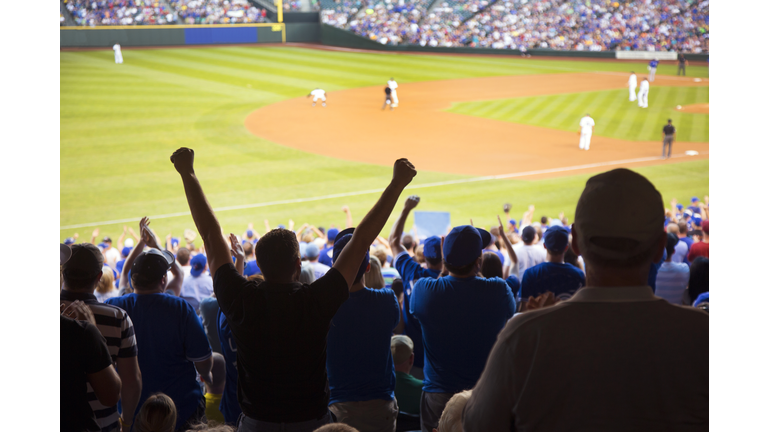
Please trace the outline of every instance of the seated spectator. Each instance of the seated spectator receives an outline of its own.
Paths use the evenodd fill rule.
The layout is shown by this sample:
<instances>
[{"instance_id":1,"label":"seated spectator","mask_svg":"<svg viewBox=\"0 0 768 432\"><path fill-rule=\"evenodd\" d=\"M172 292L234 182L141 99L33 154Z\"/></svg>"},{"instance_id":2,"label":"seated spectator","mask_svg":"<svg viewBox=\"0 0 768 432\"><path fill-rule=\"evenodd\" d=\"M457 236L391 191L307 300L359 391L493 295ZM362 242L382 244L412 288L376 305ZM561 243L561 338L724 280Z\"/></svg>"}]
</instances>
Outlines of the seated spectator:
<instances>
[{"instance_id":1,"label":"seated spectator","mask_svg":"<svg viewBox=\"0 0 768 432\"><path fill-rule=\"evenodd\" d=\"M308 260L314 271L314 276L316 280L320 278L326 274L331 267L319 262L319 258L320 252L319 248L313 243L309 243L306 248L306 256Z\"/></svg>"},{"instance_id":2,"label":"seated spectator","mask_svg":"<svg viewBox=\"0 0 768 432\"><path fill-rule=\"evenodd\" d=\"M411 314L410 299L414 283L420 279L426 277L436 278L440 276L443 266L442 262L441 239L435 236L430 237L425 240L425 251L426 268L420 266L414 258L409 255L409 251L413 244L413 239L408 235L402 235L408 215L420 203L420 197L413 195L406 199L403 210L394 224L389 239L390 246L394 255L393 264L401 276L404 290L402 307L404 322L404 330L414 343L414 349L415 359L411 374L418 379L424 379L424 348L422 340L422 330L420 324Z\"/></svg>"},{"instance_id":3,"label":"seated spectator","mask_svg":"<svg viewBox=\"0 0 768 432\"><path fill-rule=\"evenodd\" d=\"M668 232L666 251L667 257L665 261L659 269L656 278L656 288L655 292L656 296L663 298L672 304L682 305L684 293L689 281L690 273L688 265L681 263L676 263L672 261L676 245L680 242L676 235Z\"/></svg>"},{"instance_id":4,"label":"seated spectator","mask_svg":"<svg viewBox=\"0 0 768 432\"><path fill-rule=\"evenodd\" d=\"M191 305L181 298L164 294L168 269L174 268L177 279L184 279L181 270L169 251L159 251L157 239L148 227L149 219L143 218L141 224L141 240L126 262L126 267L130 267L131 281L136 293L110 299L106 303L119 307L127 312L133 322L137 341L139 365L141 369L143 385L140 405L153 393L161 392L174 399L178 412L176 428L180 429L189 425L198 423L204 418L205 400L197 379L198 372L204 382L211 382L210 373L212 364L211 349L201 322ZM146 244L150 248L145 252L141 252Z\"/></svg>"},{"instance_id":5,"label":"seated spectator","mask_svg":"<svg viewBox=\"0 0 768 432\"><path fill-rule=\"evenodd\" d=\"M220 424L225 424L225 418L220 410L220 406L225 388L226 382L226 361L222 354L216 353L212 353L213 363L211 373L212 379L211 383L205 383L206 393L204 394L206 405L205 415L208 422L217 422Z\"/></svg>"},{"instance_id":6,"label":"seated spectator","mask_svg":"<svg viewBox=\"0 0 768 432\"><path fill-rule=\"evenodd\" d=\"M512 267L511 273L522 279L524 273L529 268L542 263L546 261L546 251L540 246L534 244L537 234L536 229L530 225L523 228L521 236L522 243L518 243L513 246L517 259L516 265Z\"/></svg>"},{"instance_id":7,"label":"seated spectator","mask_svg":"<svg viewBox=\"0 0 768 432\"><path fill-rule=\"evenodd\" d=\"M453 228L443 243L443 263L449 272L448 276L437 279L431 278L422 278L414 285L410 305L412 315L418 320L422 328L425 353L424 383L420 409L422 431L430 431L437 426L445 405L454 394L473 387L482 372L489 354L498 334L514 313L516 308L514 297L506 283L500 278L485 279L477 276L482 264L483 236L490 237L490 233L466 225Z\"/></svg>"},{"instance_id":8,"label":"seated spectator","mask_svg":"<svg viewBox=\"0 0 768 432\"><path fill-rule=\"evenodd\" d=\"M168 396L162 393L157 393L148 397L141 407L136 417L136 422L133 428L135 432L172 432L176 430L177 418L177 411L173 400Z\"/></svg>"},{"instance_id":9,"label":"seated spectator","mask_svg":"<svg viewBox=\"0 0 768 432\"><path fill-rule=\"evenodd\" d=\"M692 304L701 294L709 292L709 259L704 257L698 257L691 263L690 270L690 276L688 284L687 295L688 301L684 304Z\"/></svg>"},{"instance_id":10,"label":"seated spectator","mask_svg":"<svg viewBox=\"0 0 768 432\"><path fill-rule=\"evenodd\" d=\"M483 256L482 263L480 274L485 278L499 278L503 279L503 267L502 262L498 255L494 252L488 251L483 253L482 258Z\"/></svg>"},{"instance_id":11,"label":"seated spectator","mask_svg":"<svg viewBox=\"0 0 768 432\"><path fill-rule=\"evenodd\" d=\"M401 413L405 413L418 415L420 411L420 402L422 391L423 381L412 376L410 372L414 362L413 343L411 339L405 335L396 335L391 337L391 349L395 370L396 377L395 396Z\"/></svg>"},{"instance_id":12,"label":"seated spectator","mask_svg":"<svg viewBox=\"0 0 768 432\"><path fill-rule=\"evenodd\" d=\"M402 191L417 173L405 158L395 162L392 181L375 205L364 218L326 275L308 286L297 282L302 266L296 234L286 229L275 229L264 235L256 245L256 256L264 277L264 281L250 281L239 274L232 262L231 249L222 236L221 227L206 198L194 169L194 150L180 147L170 158L182 180L192 216L206 246L217 299L233 336L237 341L238 399L243 412L238 429L242 432L290 427L294 432L311 431L333 420L328 408L329 396L326 369L326 350L330 323L339 308L349 297L349 289L354 285L362 259L387 220Z\"/></svg>"},{"instance_id":13,"label":"seated spectator","mask_svg":"<svg viewBox=\"0 0 768 432\"><path fill-rule=\"evenodd\" d=\"M385 282L381 270L381 264L377 257L373 256L370 256L370 268L369 272L365 275L366 281L366 287L374 289L380 289L385 288Z\"/></svg>"},{"instance_id":14,"label":"seated spectator","mask_svg":"<svg viewBox=\"0 0 768 432\"><path fill-rule=\"evenodd\" d=\"M586 264L588 286L581 289L569 300L556 305L518 314L509 321L500 335L488 359L487 365L464 411L464 431L552 430L622 430L627 428L627 419L632 419L632 430L707 430L709 418L709 326L707 314L694 309L675 306L654 296L647 283L650 264L660 259L667 243L664 227L664 208L660 194L645 177L626 169L617 169L590 178L578 202L572 230L574 251L582 256ZM563 359L568 359L568 368L562 368Z\"/></svg>"},{"instance_id":15,"label":"seated spectator","mask_svg":"<svg viewBox=\"0 0 768 432\"><path fill-rule=\"evenodd\" d=\"M678 241L675 247L674 253L672 257L672 263L682 263L687 262L687 258L689 247L686 242ZM672 223L667 226L667 232L675 235L679 237L679 227L676 223Z\"/></svg>"},{"instance_id":16,"label":"seated spectator","mask_svg":"<svg viewBox=\"0 0 768 432\"><path fill-rule=\"evenodd\" d=\"M339 308L332 320L327 339L327 367L330 392L329 408L334 414L338 422L347 424L363 431L394 431L398 410L394 392L396 380L391 350L391 336L400 319L399 305L393 291L385 289L374 289L367 287L366 281L370 266L367 253L349 290L349 297ZM338 260L342 252L352 238L353 227L338 233L334 247L334 261Z\"/></svg>"},{"instance_id":17,"label":"seated spectator","mask_svg":"<svg viewBox=\"0 0 768 432\"><path fill-rule=\"evenodd\" d=\"M472 393L472 390L467 390L456 394L448 401L442 414L437 428L432 431L434 432L462 432L463 411Z\"/></svg>"},{"instance_id":18,"label":"seated spectator","mask_svg":"<svg viewBox=\"0 0 768 432\"><path fill-rule=\"evenodd\" d=\"M71 246L71 257L62 267L64 283L60 295L60 303L65 306L75 302L83 302L95 317L95 323L101 335L105 338L113 364L117 369L122 385L121 393L122 417L115 406L104 406L94 395L94 390L91 386L87 387L88 398L91 408L95 414L97 423L101 429L112 429L120 427L119 421L129 425L133 423L133 417L138 405L142 384L137 355L136 341L132 321L125 311L117 307L99 302L94 294L94 286L99 286L105 278L112 278L112 271L103 265L103 256L95 245L83 243ZM109 286L114 287L110 281Z\"/></svg>"},{"instance_id":19,"label":"seated spectator","mask_svg":"<svg viewBox=\"0 0 768 432\"><path fill-rule=\"evenodd\" d=\"M528 268L523 275L518 298L523 304L531 297L536 297L548 291L553 293L556 299L563 301L572 297L574 293L586 284L584 272L572 265L564 262L564 255L569 246L569 234L562 226L551 226L544 235L544 248L546 252L546 262Z\"/></svg>"},{"instance_id":20,"label":"seated spectator","mask_svg":"<svg viewBox=\"0 0 768 432\"><path fill-rule=\"evenodd\" d=\"M182 285L180 297L188 302L197 313L200 307L200 302L204 299L210 297L213 293L213 282L211 277L207 271L208 269L206 256L202 254L197 254L191 260L191 268L189 277L184 278Z\"/></svg>"},{"instance_id":21,"label":"seated spectator","mask_svg":"<svg viewBox=\"0 0 768 432\"><path fill-rule=\"evenodd\" d=\"M108 267L104 266L102 269L102 276L98 282L95 290L93 293L99 303L104 303L104 301L110 298L118 296L118 291L114 284L115 280L113 271Z\"/></svg>"},{"instance_id":22,"label":"seated spectator","mask_svg":"<svg viewBox=\"0 0 768 432\"><path fill-rule=\"evenodd\" d=\"M708 258L709 256L709 220L707 220L702 222L702 228L701 230L702 234L701 241L695 243L691 246L690 251L688 255L688 261L692 262L698 257L702 256Z\"/></svg>"}]
</instances>

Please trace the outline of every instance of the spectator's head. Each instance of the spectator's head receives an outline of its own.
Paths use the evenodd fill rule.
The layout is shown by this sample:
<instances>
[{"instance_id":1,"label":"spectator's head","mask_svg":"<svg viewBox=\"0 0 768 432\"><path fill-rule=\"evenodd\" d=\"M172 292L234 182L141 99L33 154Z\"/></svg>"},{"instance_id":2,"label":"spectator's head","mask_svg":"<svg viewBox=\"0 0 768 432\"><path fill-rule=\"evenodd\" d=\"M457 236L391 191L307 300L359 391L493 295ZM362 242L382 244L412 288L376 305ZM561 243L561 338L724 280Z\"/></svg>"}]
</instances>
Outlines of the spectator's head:
<instances>
[{"instance_id":1,"label":"spectator's head","mask_svg":"<svg viewBox=\"0 0 768 432\"><path fill-rule=\"evenodd\" d=\"M133 430L137 432L174 432L176 424L177 411L174 403L170 397L162 393L156 393L148 398L141 407L135 418Z\"/></svg>"},{"instance_id":2,"label":"spectator's head","mask_svg":"<svg viewBox=\"0 0 768 432\"><path fill-rule=\"evenodd\" d=\"M546 226L549 220L546 216L542 216L540 220L541 224L541 225Z\"/></svg>"},{"instance_id":3,"label":"spectator's head","mask_svg":"<svg viewBox=\"0 0 768 432\"><path fill-rule=\"evenodd\" d=\"M106 249L110 249L112 246L112 241L110 237L106 236L105 236L102 241L102 243L103 243L107 246Z\"/></svg>"},{"instance_id":4,"label":"spectator's head","mask_svg":"<svg viewBox=\"0 0 768 432\"><path fill-rule=\"evenodd\" d=\"M359 432L359 430L351 426L341 423L333 423L331 424L327 424L319 428L314 430L313 432Z\"/></svg>"},{"instance_id":5,"label":"spectator's head","mask_svg":"<svg viewBox=\"0 0 768 432\"><path fill-rule=\"evenodd\" d=\"M327 232L327 243L329 246L333 246L335 239L338 234L339 230L336 228L329 228Z\"/></svg>"},{"instance_id":6,"label":"spectator's head","mask_svg":"<svg viewBox=\"0 0 768 432\"><path fill-rule=\"evenodd\" d=\"M243 244L243 250L246 257L246 258L251 257L253 256L254 248L253 244L251 242L247 242Z\"/></svg>"},{"instance_id":7,"label":"spectator's head","mask_svg":"<svg viewBox=\"0 0 768 432\"><path fill-rule=\"evenodd\" d=\"M309 243L306 247L304 254L308 260L313 262L317 261L319 257L320 251L317 245L313 243Z\"/></svg>"},{"instance_id":8,"label":"spectator's head","mask_svg":"<svg viewBox=\"0 0 768 432\"><path fill-rule=\"evenodd\" d=\"M664 230L664 208L661 196L654 186L643 176L627 169L616 169L590 178L578 202L572 231L574 252L582 256L586 264L587 271L599 277L600 275L611 276L641 285L646 283L651 262L658 262L663 254L666 243L666 234ZM607 212L605 208L611 208L615 211ZM641 276L645 279L641 284L639 280Z\"/></svg>"},{"instance_id":9,"label":"spectator's head","mask_svg":"<svg viewBox=\"0 0 768 432\"><path fill-rule=\"evenodd\" d=\"M426 261L423 252L424 248L423 244L416 245L416 249L414 255L414 259L420 264L424 264Z\"/></svg>"},{"instance_id":10,"label":"spectator's head","mask_svg":"<svg viewBox=\"0 0 768 432\"><path fill-rule=\"evenodd\" d=\"M706 220L702 222L702 230L704 237L704 238L708 240L709 236L709 220Z\"/></svg>"},{"instance_id":11,"label":"spectator's head","mask_svg":"<svg viewBox=\"0 0 768 432\"><path fill-rule=\"evenodd\" d=\"M537 234L536 230L533 226L527 225L523 230L521 234L521 238L525 245L531 245L535 239Z\"/></svg>"},{"instance_id":12,"label":"spectator's head","mask_svg":"<svg viewBox=\"0 0 768 432\"><path fill-rule=\"evenodd\" d=\"M463 412L468 400L471 396L473 390L466 390L452 396L445 406L445 407L439 421L437 431L442 432L461 432L463 429L462 423L463 419Z\"/></svg>"},{"instance_id":13,"label":"spectator's head","mask_svg":"<svg viewBox=\"0 0 768 432\"><path fill-rule=\"evenodd\" d=\"M104 258L99 248L89 243L71 244L71 257L62 265L62 274L64 283L68 290L77 291L92 292L103 274L102 270L104 262Z\"/></svg>"},{"instance_id":14,"label":"spectator's head","mask_svg":"<svg viewBox=\"0 0 768 432\"><path fill-rule=\"evenodd\" d=\"M212 354L213 360L213 364L211 372L212 376L212 381L210 385L206 383L206 389L207 393L220 395L223 394L226 381L226 361L222 354L215 352Z\"/></svg>"},{"instance_id":15,"label":"spectator's head","mask_svg":"<svg viewBox=\"0 0 768 432\"><path fill-rule=\"evenodd\" d=\"M302 265L301 272L299 278L299 282L303 284L309 284L314 283L315 279L314 269L311 264L307 263Z\"/></svg>"},{"instance_id":16,"label":"spectator's head","mask_svg":"<svg viewBox=\"0 0 768 432\"><path fill-rule=\"evenodd\" d=\"M191 276L195 277L199 277L207 268L207 257L203 254L196 254L191 260L190 265L191 263L191 268L190 272Z\"/></svg>"},{"instance_id":17,"label":"spectator's head","mask_svg":"<svg viewBox=\"0 0 768 432\"><path fill-rule=\"evenodd\" d=\"M382 268L386 267L387 259L387 255L386 250L384 247L380 246L375 248L373 255L374 256L378 259L382 266Z\"/></svg>"},{"instance_id":18,"label":"spectator's head","mask_svg":"<svg viewBox=\"0 0 768 432\"><path fill-rule=\"evenodd\" d=\"M60 266L61 266L68 261L72 254L72 251L68 244L60 244Z\"/></svg>"},{"instance_id":19,"label":"spectator's head","mask_svg":"<svg viewBox=\"0 0 768 432\"><path fill-rule=\"evenodd\" d=\"M414 245L414 240L412 236L408 234L405 234L402 239L401 244L404 249L408 251L413 251Z\"/></svg>"},{"instance_id":20,"label":"spectator's head","mask_svg":"<svg viewBox=\"0 0 768 432\"><path fill-rule=\"evenodd\" d=\"M366 276L366 287L374 289L381 289L385 287L385 281L381 271L381 264L379 260L376 256L370 256L370 270Z\"/></svg>"},{"instance_id":21,"label":"spectator's head","mask_svg":"<svg viewBox=\"0 0 768 432\"><path fill-rule=\"evenodd\" d=\"M563 262L563 257L569 245L569 233L563 226L552 226L545 232L544 239L544 248L547 250L548 258L551 262Z\"/></svg>"},{"instance_id":22,"label":"spectator's head","mask_svg":"<svg viewBox=\"0 0 768 432\"><path fill-rule=\"evenodd\" d=\"M75 239L73 237L69 237L65 239L64 244L69 246L70 245L75 244Z\"/></svg>"},{"instance_id":23,"label":"spectator's head","mask_svg":"<svg viewBox=\"0 0 768 432\"><path fill-rule=\"evenodd\" d=\"M678 222L677 224L680 236L681 235L687 235L688 231L688 228L686 223L684 222Z\"/></svg>"},{"instance_id":24,"label":"spectator's head","mask_svg":"<svg viewBox=\"0 0 768 432\"><path fill-rule=\"evenodd\" d=\"M436 236L431 236L426 239L423 245L423 250L424 260L426 261L428 268L440 270L442 269L442 241L440 237Z\"/></svg>"},{"instance_id":25,"label":"spectator's head","mask_svg":"<svg viewBox=\"0 0 768 432\"><path fill-rule=\"evenodd\" d=\"M473 276L480 271L482 259L483 242L479 231L470 225L455 226L446 237L443 246L443 259L445 267L452 275L460 277L468 277Z\"/></svg>"},{"instance_id":26,"label":"spectator's head","mask_svg":"<svg viewBox=\"0 0 768 432\"><path fill-rule=\"evenodd\" d=\"M676 234L676 235L680 233L678 224L674 223L671 223L667 225L667 233Z\"/></svg>"},{"instance_id":27,"label":"spectator's head","mask_svg":"<svg viewBox=\"0 0 768 432\"><path fill-rule=\"evenodd\" d=\"M299 244L294 233L288 230L278 228L270 231L263 236L256 245L256 260L261 271L264 277L267 282L288 283L298 280L301 270L301 260L299 248Z\"/></svg>"},{"instance_id":28,"label":"spectator's head","mask_svg":"<svg viewBox=\"0 0 768 432\"><path fill-rule=\"evenodd\" d=\"M114 274L111 268L105 266L102 269L102 276L99 280L96 289L97 292L104 294L111 292L115 289L114 282Z\"/></svg>"},{"instance_id":29,"label":"spectator's head","mask_svg":"<svg viewBox=\"0 0 768 432\"><path fill-rule=\"evenodd\" d=\"M314 240L312 235L308 233L306 233L301 237L301 241L305 243L312 243L313 241Z\"/></svg>"},{"instance_id":30,"label":"spectator's head","mask_svg":"<svg viewBox=\"0 0 768 432\"><path fill-rule=\"evenodd\" d=\"M668 233L667 236L666 250L667 256L667 261L671 261L672 257L674 254L676 245L678 244L679 240L678 236L673 233Z\"/></svg>"},{"instance_id":31,"label":"spectator's head","mask_svg":"<svg viewBox=\"0 0 768 432\"><path fill-rule=\"evenodd\" d=\"M709 258L705 257L698 257L691 263L690 270L690 277L688 286L689 296L692 301L696 299L701 294L709 291Z\"/></svg>"},{"instance_id":32,"label":"spectator's head","mask_svg":"<svg viewBox=\"0 0 768 432\"><path fill-rule=\"evenodd\" d=\"M121 257L124 259L126 259L132 250L133 249L132 247L124 246L121 252Z\"/></svg>"},{"instance_id":33,"label":"spectator's head","mask_svg":"<svg viewBox=\"0 0 768 432\"><path fill-rule=\"evenodd\" d=\"M391 351L395 368L396 371L410 373L415 359L413 351L414 347L413 341L406 335L395 335L391 337Z\"/></svg>"},{"instance_id":34,"label":"spectator's head","mask_svg":"<svg viewBox=\"0 0 768 432\"><path fill-rule=\"evenodd\" d=\"M403 284L402 279L398 278L395 278L392 283L391 288L399 300L400 297L403 293Z\"/></svg>"},{"instance_id":35,"label":"spectator's head","mask_svg":"<svg viewBox=\"0 0 768 432\"><path fill-rule=\"evenodd\" d=\"M132 286L137 291L145 291L164 290L165 285L167 278L167 273L174 261L173 254L167 251L161 251L157 249L149 249L138 256L135 260L130 270Z\"/></svg>"},{"instance_id":36,"label":"spectator's head","mask_svg":"<svg viewBox=\"0 0 768 432\"><path fill-rule=\"evenodd\" d=\"M493 252L484 252L482 262L481 269L481 273L484 278L490 278L494 277L503 278L503 266L501 261L497 254Z\"/></svg>"},{"instance_id":37,"label":"spectator's head","mask_svg":"<svg viewBox=\"0 0 768 432\"><path fill-rule=\"evenodd\" d=\"M190 250L185 247L181 247L177 250L176 255L176 259L178 263L182 266L186 266L189 264L190 258Z\"/></svg>"},{"instance_id":38,"label":"spectator's head","mask_svg":"<svg viewBox=\"0 0 768 432\"><path fill-rule=\"evenodd\" d=\"M333 249L333 263L337 260L343 249L349 242L351 240L354 229L349 228L340 233L342 234L335 242ZM370 255L367 251L354 280L354 285L360 282L364 274L370 270Z\"/></svg>"}]
</instances>

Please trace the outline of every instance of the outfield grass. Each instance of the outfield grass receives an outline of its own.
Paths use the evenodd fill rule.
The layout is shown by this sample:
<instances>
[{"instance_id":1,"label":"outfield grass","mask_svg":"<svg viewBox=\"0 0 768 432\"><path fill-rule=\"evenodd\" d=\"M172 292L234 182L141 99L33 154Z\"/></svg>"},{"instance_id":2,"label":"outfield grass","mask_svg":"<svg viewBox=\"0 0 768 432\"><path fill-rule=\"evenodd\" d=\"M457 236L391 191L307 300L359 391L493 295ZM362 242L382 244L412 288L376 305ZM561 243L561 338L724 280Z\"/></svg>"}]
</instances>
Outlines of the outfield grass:
<instances>
[{"instance_id":1,"label":"outfield grass","mask_svg":"<svg viewBox=\"0 0 768 432\"><path fill-rule=\"evenodd\" d=\"M639 108L636 102L629 102L627 89L564 94L539 97L531 97L457 103L448 111L461 114L564 130L579 130L578 121L585 113L589 113L596 121L595 135L635 141L658 140L663 126L671 118L676 127L678 141L701 142L709 142L709 115L703 114L685 113L675 110L676 105L709 103L709 87L653 87L649 93L649 107L645 109ZM573 116L575 112L583 114Z\"/></svg>"},{"instance_id":2,"label":"outfield grass","mask_svg":"<svg viewBox=\"0 0 768 432\"><path fill-rule=\"evenodd\" d=\"M382 84L391 76L406 82L504 75L559 73L587 71L624 71L640 64L593 62L553 61L513 58L464 57L344 53L280 47L226 47L220 48L124 50L125 64L115 66L112 51L61 52L60 61L61 140L60 227L75 225L188 211L181 183L168 158L175 148L186 146L196 150L198 175L214 208L382 188L391 176L389 167L350 162L301 152L250 135L243 125L245 117L255 109L285 99L303 96L318 86L328 91ZM471 217L478 223L489 224L503 202L538 205L536 209L553 214L564 210L569 216L587 176L540 181L503 180L423 189L416 191L423 197L421 209L450 210L457 224ZM340 206L349 204L357 222L376 200L374 193L313 202L220 212L223 229L241 234L249 221L261 232L264 219L270 219L273 226L293 218L299 226L303 221L326 226L345 222ZM691 195L705 195L708 190L708 161L650 167L648 173L664 193L677 194L681 200ZM194 228L189 216L157 219L151 224L161 235L170 231L179 236L184 228ZM420 172L414 184L460 179L465 177L444 173ZM122 230L123 223L100 224L101 234L117 238ZM61 239L79 231L81 239L88 237L94 226L61 229ZM688 67L689 76L708 76L707 67ZM658 72L675 74L671 66Z\"/></svg>"}]
</instances>

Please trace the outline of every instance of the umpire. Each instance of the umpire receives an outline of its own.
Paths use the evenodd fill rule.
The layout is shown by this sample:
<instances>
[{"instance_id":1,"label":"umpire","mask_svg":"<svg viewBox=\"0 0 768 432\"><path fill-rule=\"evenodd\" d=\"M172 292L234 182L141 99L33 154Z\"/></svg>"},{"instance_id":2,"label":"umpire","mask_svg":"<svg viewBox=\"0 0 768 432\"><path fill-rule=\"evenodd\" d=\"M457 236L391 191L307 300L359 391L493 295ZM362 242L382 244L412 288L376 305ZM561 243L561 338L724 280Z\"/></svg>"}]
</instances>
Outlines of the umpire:
<instances>
[{"instance_id":1,"label":"umpire","mask_svg":"<svg viewBox=\"0 0 768 432\"><path fill-rule=\"evenodd\" d=\"M672 124L672 120L668 118L668 123L663 128L663 140L662 159L667 159L671 157L671 151L673 142L676 137L676 129ZM666 157L664 156L666 151ZM668 150L666 149L668 145Z\"/></svg>"}]
</instances>

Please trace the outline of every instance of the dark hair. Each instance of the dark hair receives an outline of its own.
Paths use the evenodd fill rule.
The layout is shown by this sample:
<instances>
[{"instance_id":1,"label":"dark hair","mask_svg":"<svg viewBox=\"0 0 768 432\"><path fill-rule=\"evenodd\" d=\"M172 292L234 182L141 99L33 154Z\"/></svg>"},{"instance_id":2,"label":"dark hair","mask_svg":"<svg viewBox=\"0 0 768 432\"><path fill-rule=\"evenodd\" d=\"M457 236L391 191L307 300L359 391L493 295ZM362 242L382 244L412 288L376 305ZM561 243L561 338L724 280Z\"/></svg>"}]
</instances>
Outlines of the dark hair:
<instances>
[{"instance_id":1,"label":"dark hair","mask_svg":"<svg viewBox=\"0 0 768 432\"><path fill-rule=\"evenodd\" d=\"M589 249L582 244L580 244L581 253L587 265L599 267L616 268L633 268L645 265L650 263L656 250L655 248L658 243L654 242L654 244L646 250L626 259L606 259L601 256L592 254ZM589 240L598 246L619 252L624 250L636 248L639 242L635 240L626 238L600 237L594 237ZM666 233L660 233L666 237ZM659 236L658 240L662 239Z\"/></svg>"},{"instance_id":2,"label":"dark hair","mask_svg":"<svg viewBox=\"0 0 768 432\"><path fill-rule=\"evenodd\" d=\"M578 256L576 254L573 250L572 246L569 244L565 252L564 257L564 262L575 266L576 267L581 268L580 264L578 260Z\"/></svg>"},{"instance_id":3,"label":"dark hair","mask_svg":"<svg viewBox=\"0 0 768 432\"><path fill-rule=\"evenodd\" d=\"M391 288L395 293L398 298L403 292L403 283L402 279L398 278L395 278L391 284Z\"/></svg>"},{"instance_id":4,"label":"dark hair","mask_svg":"<svg viewBox=\"0 0 768 432\"><path fill-rule=\"evenodd\" d=\"M102 274L102 270L104 263L103 256L100 250L94 245L90 243L71 244L72 256L81 249L83 249L82 253L91 253L100 264L99 271L89 274L85 271L80 271L76 269L70 270L66 265L62 266L62 276L67 287L75 290L94 289L97 283L96 278Z\"/></svg>"},{"instance_id":5,"label":"dark hair","mask_svg":"<svg viewBox=\"0 0 768 432\"><path fill-rule=\"evenodd\" d=\"M185 266L189 263L190 259L190 250L185 247L181 247L177 250L176 255L176 260L181 266Z\"/></svg>"},{"instance_id":6,"label":"dark hair","mask_svg":"<svg viewBox=\"0 0 768 432\"><path fill-rule=\"evenodd\" d=\"M668 260L673 255L674 255L675 250L675 246L679 243L679 239L677 235L673 233L667 233L667 238L666 251L668 256Z\"/></svg>"},{"instance_id":7,"label":"dark hair","mask_svg":"<svg viewBox=\"0 0 768 432\"><path fill-rule=\"evenodd\" d=\"M471 273L475 267L475 261L469 264L462 266L455 266L451 265L444 261L443 262L444 266L449 272L459 276L465 276Z\"/></svg>"},{"instance_id":8,"label":"dark hair","mask_svg":"<svg viewBox=\"0 0 768 432\"><path fill-rule=\"evenodd\" d=\"M412 249L414 245L414 241L412 236L407 234L402 239L401 243L404 248L409 251L412 250Z\"/></svg>"},{"instance_id":9,"label":"dark hair","mask_svg":"<svg viewBox=\"0 0 768 432\"><path fill-rule=\"evenodd\" d=\"M540 220L542 225L546 225L548 221L548 218L546 216L542 216Z\"/></svg>"},{"instance_id":10,"label":"dark hair","mask_svg":"<svg viewBox=\"0 0 768 432\"><path fill-rule=\"evenodd\" d=\"M484 252L483 255L483 259L481 269L481 274L486 278L490 278L494 277L503 278L503 268L501 260L496 253L492 252Z\"/></svg>"},{"instance_id":11,"label":"dark hair","mask_svg":"<svg viewBox=\"0 0 768 432\"><path fill-rule=\"evenodd\" d=\"M698 257L690 264L690 277L688 287L690 298L692 302L701 294L709 291L709 258L705 257Z\"/></svg>"},{"instance_id":12,"label":"dark hair","mask_svg":"<svg viewBox=\"0 0 768 432\"><path fill-rule=\"evenodd\" d=\"M76 290L94 289L97 283L96 278L99 276L97 275L87 278L77 278L68 276L66 272L62 272L63 280L67 287L71 289Z\"/></svg>"},{"instance_id":13,"label":"dark hair","mask_svg":"<svg viewBox=\"0 0 768 432\"><path fill-rule=\"evenodd\" d=\"M254 248L253 244L249 241L242 245L244 252L245 256L247 257L251 255L252 255Z\"/></svg>"},{"instance_id":14,"label":"dark hair","mask_svg":"<svg viewBox=\"0 0 768 432\"><path fill-rule=\"evenodd\" d=\"M425 255L425 261L430 265L434 267L435 266L440 266L442 263L442 258L427 258Z\"/></svg>"},{"instance_id":15,"label":"dark hair","mask_svg":"<svg viewBox=\"0 0 768 432\"><path fill-rule=\"evenodd\" d=\"M295 272L295 260L300 259L299 246L295 233L286 229L278 228L270 231L263 236L256 245L256 259L259 267L266 280L276 279L290 275Z\"/></svg>"}]
</instances>

